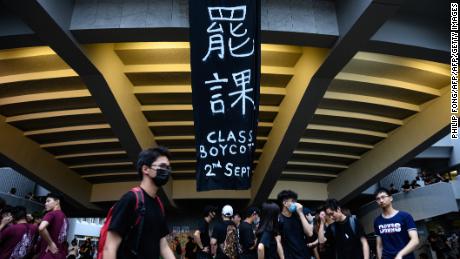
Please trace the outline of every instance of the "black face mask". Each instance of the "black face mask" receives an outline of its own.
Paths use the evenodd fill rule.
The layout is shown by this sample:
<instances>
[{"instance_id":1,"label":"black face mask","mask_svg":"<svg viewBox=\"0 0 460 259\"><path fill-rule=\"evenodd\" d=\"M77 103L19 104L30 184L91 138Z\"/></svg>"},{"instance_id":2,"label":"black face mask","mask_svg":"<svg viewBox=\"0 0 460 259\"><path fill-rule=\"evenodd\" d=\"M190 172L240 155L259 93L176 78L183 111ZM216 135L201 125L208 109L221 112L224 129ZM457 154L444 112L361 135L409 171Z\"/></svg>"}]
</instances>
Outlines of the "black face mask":
<instances>
[{"instance_id":1,"label":"black face mask","mask_svg":"<svg viewBox=\"0 0 460 259\"><path fill-rule=\"evenodd\" d=\"M163 186L164 185L168 182L170 174L171 174L171 170L164 168L159 168L157 169L156 170L157 174L155 178L153 178L153 180L156 186L159 187Z\"/></svg>"}]
</instances>

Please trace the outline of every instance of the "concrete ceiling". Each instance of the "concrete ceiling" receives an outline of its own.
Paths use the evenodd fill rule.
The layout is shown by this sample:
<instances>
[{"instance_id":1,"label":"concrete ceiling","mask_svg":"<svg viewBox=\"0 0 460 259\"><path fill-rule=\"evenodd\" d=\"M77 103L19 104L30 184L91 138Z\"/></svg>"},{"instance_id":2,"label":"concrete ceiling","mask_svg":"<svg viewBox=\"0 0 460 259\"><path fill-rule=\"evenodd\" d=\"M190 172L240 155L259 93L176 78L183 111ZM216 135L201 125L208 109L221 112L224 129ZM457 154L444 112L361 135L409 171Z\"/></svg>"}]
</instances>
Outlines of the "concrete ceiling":
<instances>
[{"instance_id":1,"label":"concrete ceiling","mask_svg":"<svg viewBox=\"0 0 460 259\"><path fill-rule=\"evenodd\" d=\"M333 44L328 46L290 45L267 41L261 45L262 54L260 112L253 186L249 191L218 191L199 193L195 191L195 155L191 90L189 43L184 41L168 42L158 38L153 42L131 42L115 43L97 39L95 44L82 44L58 18L44 1L28 3L4 1L41 39L39 46L35 40L28 41L32 47L0 49L0 161L46 185L61 191L78 206L95 210L92 203L115 200L137 180L133 164L140 149L163 144L172 150L173 181L163 189L162 195L172 207L177 199L246 199L256 204L273 197L280 188L294 186L304 200L319 200L331 197L346 200L438 139L448 128L450 68L435 53L446 53L427 48L415 47L416 51L405 53L384 52L384 48L368 48L372 37L397 11L398 5L372 2L360 7L359 16L338 12L346 20ZM421 58L414 57L418 52Z\"/></svg>"}]
</instances>

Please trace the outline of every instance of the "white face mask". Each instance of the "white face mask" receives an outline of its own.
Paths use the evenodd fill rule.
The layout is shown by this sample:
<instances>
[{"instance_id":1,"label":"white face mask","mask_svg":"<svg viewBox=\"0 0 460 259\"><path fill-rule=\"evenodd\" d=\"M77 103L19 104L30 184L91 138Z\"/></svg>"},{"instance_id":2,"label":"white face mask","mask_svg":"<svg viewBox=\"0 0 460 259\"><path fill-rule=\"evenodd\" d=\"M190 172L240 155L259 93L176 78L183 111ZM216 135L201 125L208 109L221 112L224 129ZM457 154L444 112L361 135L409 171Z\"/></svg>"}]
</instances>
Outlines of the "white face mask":
<instances>
[{"instance_id":1,"label":"white face mask","mask_svg":"<svg viewBox=\"0 0 460 259\"><path fill-rule=\"evenodd\" d=\"M254 221L254 225L255 225L259 224L260 220L259 216L258 218L257 216L256 219Z\"/></svg>"}]
</instances>

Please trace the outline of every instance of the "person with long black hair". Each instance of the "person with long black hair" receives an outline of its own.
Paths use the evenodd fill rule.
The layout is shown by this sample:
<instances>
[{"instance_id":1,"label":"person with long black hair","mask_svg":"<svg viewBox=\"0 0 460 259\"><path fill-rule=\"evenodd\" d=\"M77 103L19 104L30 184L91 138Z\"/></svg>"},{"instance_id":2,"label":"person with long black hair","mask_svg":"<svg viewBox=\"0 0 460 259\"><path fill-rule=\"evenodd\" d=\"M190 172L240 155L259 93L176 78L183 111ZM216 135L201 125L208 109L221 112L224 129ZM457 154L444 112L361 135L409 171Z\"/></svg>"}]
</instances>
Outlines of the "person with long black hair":
<instances>
[{"instance_id":1,"label":"person with long black hair","mask_svg":"<svg viewBox=\"0 0 460 259\"><path fill-rule=\"evenodd\" d=\"M256 233L257 240L259 240L258 249L257 248L258 259L273 259L277 258L284 259L284 255L283 248L281 242L281 236L279 232L278 218L280 210L277 204L271 202L269 203L263 203L261 213L261 217L258 229Z\"/></svg>"}]
</instances>

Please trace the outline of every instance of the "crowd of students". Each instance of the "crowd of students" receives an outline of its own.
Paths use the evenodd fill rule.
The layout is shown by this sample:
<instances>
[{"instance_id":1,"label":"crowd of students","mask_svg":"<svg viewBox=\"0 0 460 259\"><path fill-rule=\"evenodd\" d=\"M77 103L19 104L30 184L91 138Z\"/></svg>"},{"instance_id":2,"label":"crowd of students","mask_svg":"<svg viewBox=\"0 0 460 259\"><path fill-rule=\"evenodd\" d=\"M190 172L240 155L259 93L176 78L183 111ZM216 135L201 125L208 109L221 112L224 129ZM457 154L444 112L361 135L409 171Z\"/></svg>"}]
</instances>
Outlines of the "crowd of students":
<instances>
[{"instance_id":1,"label":"crowd of students","mask_svg":"<svg viewBox=\"0 0 460 259\"><path fill-rule=\"evenodd\" d=\"M1 215L0 232L0 259L7 259L12 258L16 259L25 258L65 258L67 254L66 238L68 225L66 217L62 211L60 205L60 196L56 194L50 193L46 196L45 208L47 212L43 218L33 218L31 214L27 214L26 208L21 206L11 207L7 206L3 200L0 200L0 211Z\"/></svg>"},{"instance_id":2,"label":"crowd of students","mask_svg":"<svg viewBox=\"0 0 460 259\"><path fill-rule=\"evenodd\" d=\"M195 246L185 257L203 259L220 258L253 258L310 259L313 255L318 259L370 259L369 246L362 226L358 219L343 208L333 199L327 200L314 217L310 211L297 202L297 194L290 190L282 190L277 197L277 202L265 202L260 208L251 207L242 215L235 215L231 206L227 205L220 210L213 206L207 206L204 210L203 217L189 242ZM174 252L170 247L166 238L169 233L163 206L156 193L169 179L171 172L169 151L163 146L142 151L139 155L137 165L139 175L142 179L139 186L127 192L114 206L110 211L101 234L98 258L108 259L121 258L156 258L173 259L177 257L179 251ZM47 212L38 226L27 222L24 208L17 207L11 216L2 217L0 237L0 258L66 258L67 252L65 245L67 226L67 220L60 207L60 196L53 194L48 194L45 205ZM386 189L379 189L376 194L376 201L382 210L382 214L375 219L374 230L377 236L377 258L415 259L413 252L419 241L414 221L408 213L393 208L391 192ZM209 227L211 222L216 219L220 211L221 220L215 224L211 234Z\"/></svg>"},{"instance_id":3,"label":"crowd of students","mask_svg":"<svg viewBox=\"0 0 460 259\"><path fill-rule=\"evenodd\" d=\"M406 180L404 182L400 189L395 188L395 187L394 183L391 183L389 187L389 192L390 190L391 194L395 194L401 191L406 193L412 190L417 188L422 187L440 182L444 182L448 183L450 181L449 177L442 176L441 174L430 174L425 171L422 171L424 172L418 174L412 181Z\"/></svg>"},{"instance_id":4,"label":"crowd of students","mask_svg":"<svg viewBox=\"0 0 460 259\"><path fill-rule=\"evenodd\" d=\"M216 258L281 258L354 259L370 259L370 250L363 227L356 216L352 215L345 208L341 208L336 200L330 199L314 213L297 202L297 194L290 190L283 190L278 194L277 203L269 202L262 204L261 209L254 207L249 208L244 215L244 220L240 223L232 216L233 208L229 205L224 206L221 211L221 221L217 219L218 209L212 206L206 207L198 229L194 233L194 242L190 238L189 242L196 245L195 253L190 253L184 257L193 259ZM414 221L408 213L395 210L392 206L392 200L391 193L386 189L381 188L376 194L376 201L382 209L382 214L374 220L374 230L377 236L377 258L392 258L403 259L415 258L413 252L419 241ZM211 234L209 230L209 223L218 220ZM237 230L232 238L233 228Z\"/></svg>"}]
</instances>

